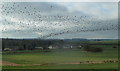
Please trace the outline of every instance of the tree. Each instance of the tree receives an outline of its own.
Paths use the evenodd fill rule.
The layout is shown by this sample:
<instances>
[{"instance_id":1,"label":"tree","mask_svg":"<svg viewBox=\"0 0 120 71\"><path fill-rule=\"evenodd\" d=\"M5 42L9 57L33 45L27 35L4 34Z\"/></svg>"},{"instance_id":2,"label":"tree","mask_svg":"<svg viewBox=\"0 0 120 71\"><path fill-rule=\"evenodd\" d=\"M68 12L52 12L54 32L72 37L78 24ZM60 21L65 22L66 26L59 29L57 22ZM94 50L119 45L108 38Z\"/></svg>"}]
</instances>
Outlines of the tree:
<instances>
[{"instance_id":1,"label":"tree","mask_svg":"<svg viewBox=\"0 0 120 71\"><path fill-rule=\"evenodd\" d=\"M2 51L4 51L5 46L5 42L2 42Z\"/></svg>"},{"instance_id":2,"label":"tree","mask_svg":"<svg viewBox=\"0 0 120 71\"><path fill-rule=\"evenodd\" d=\"M89 44L87 44L84 46L84 50L90 52L102 52L104 50L101 48L95 47Z\"/></svg>"},{"instance_id":3,"label":"tree","mask_svg":"<svg viewBox=\"0 0 120 71\"><path fill-rule=\"evenodd\" d=\"M117 48L115 45L113 48Z\"/></svg>"},{"instance_id":4,"label":"tree","mask_svg":"<svg viewBox=\"0 0 120 71\"><path fill-rule=\"evenodd\" d=\"M25 51L26 49L26 45L24 43L23 47Z\"/></svg>"}]
</instances>

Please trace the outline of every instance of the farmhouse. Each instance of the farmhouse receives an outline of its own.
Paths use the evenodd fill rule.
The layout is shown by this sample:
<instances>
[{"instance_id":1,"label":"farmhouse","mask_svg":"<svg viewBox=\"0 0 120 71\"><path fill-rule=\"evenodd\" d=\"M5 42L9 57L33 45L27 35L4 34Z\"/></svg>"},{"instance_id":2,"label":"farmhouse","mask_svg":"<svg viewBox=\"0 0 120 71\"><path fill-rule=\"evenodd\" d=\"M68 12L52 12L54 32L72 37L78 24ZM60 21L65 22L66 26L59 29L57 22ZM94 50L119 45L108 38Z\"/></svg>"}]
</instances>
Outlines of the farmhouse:
<instances>
[{"instance_id":1,"label":"farmhouse","mask_svg":"<svg viewBox=\"0 0 120 71\"><path fill-rule=\"evenodd\" d=\"M43 47L34 47L38 50L43 50Z\"/></svg>"}]
</instances>

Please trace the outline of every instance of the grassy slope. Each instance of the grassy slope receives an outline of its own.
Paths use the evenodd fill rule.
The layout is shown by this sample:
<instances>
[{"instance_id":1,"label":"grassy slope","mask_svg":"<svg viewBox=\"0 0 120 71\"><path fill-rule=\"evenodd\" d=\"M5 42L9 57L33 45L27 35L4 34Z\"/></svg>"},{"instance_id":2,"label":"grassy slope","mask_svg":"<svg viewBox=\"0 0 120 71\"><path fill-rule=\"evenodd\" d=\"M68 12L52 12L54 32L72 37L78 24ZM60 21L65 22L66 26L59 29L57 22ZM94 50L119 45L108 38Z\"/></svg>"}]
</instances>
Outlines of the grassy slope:
<instances>
[{"instance_id":1,"label":"grassy slope","mask_svg":"<svg viewBox=\"0 0 120 71\"><path fill-rule=\"evenodd\" d=\"M98 53L84 52L79 50L79 51L77 50L71 51L72 50L68 51L59 51L45 52L29 53L19 53L13 54L15 53L7 54L3 55L3 60L9 61L14 63L23 64L34 64L49 63L59 63L63 62L61 63L66 62L77 62L90 60L95 61L99 61L111 59L117 59L118 55L117 57L117 50L113 48L109 49L107 49L103 52L102 53Z\"/></svg>"},{"instance_id":2,"label":"grassy slope","mask_svg":"<svg viewBox=\"0 0 120 71\"><path fill-rule=\"evenodd\" d=\"M85 61L89 60L94 61L100 61L113 59L117 59L118 57L118 50L114 48L111 48L114 46L110 46L102 45L100 46L95 46L97 47L101 47L105 50L101 53L97 53L85 52L81 50L64 50L63 52L63 50L47 52L38 52L34 51L31 53L7 53L3 54L3 60L19 64L35 64L54 63L75 62ZM110 69L108 68L114 69L112 68L117 68L117 63L113 63L111 64L97 64L97 65L95 64L91 65L89 64L85 65L87 64L73 65L51 65L35 66L5 66L2 68L29 68L27 69L32 68L36 68L34 69L41 68L45 68L50 69L54 68L61 69L66 69L70 68L71 70L71 68L76 69L94 68L98 69L101 68L99 69L103 68L102 69L106 68Z\"/></svg>"}]
</instances>

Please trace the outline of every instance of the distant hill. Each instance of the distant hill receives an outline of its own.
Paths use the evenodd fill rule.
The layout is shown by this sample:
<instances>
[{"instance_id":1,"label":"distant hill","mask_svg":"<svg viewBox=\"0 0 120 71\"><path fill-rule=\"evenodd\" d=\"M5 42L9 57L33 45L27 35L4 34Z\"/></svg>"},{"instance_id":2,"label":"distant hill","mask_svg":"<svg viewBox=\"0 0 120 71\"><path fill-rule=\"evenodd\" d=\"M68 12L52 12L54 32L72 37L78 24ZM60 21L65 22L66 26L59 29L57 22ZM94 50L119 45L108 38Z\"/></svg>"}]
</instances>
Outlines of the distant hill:
<instances>
[{"instance_id":1,"label":"distant hill","mask_svg":"<svg viewBox=\"0 0 120 71\"><path fill-rule=\"evenodd\" d=\"M75 42L85 41L89 41L87 39L81 38L74 38L70 39L64 39L64 41Z\"/></svg>"},{"instance_id":2,"label":"distant hill","mask_svg":"<svg viewBox=\"0 0 120 71\"><path fill-rule=\"evenodd\" d=\"M109 41L116 40L120 40L120 39L87 39L90 41Z\"/></svg>"},{"instance_id":3,"label":"distant hill","mask_svg":"<svg viewBox=\"0 0 120 71\"><path fill-rule=\"evenodd\" d=\"M17 38L0 38L0 40L3 39L16 40L47 40L51 41L54 40L52 41L56 40L60 40L72 42L71 41L77 42L80 41L107 41L116 40L120 40L120 39L91 39L81 38L77 38L65 39L46 39L34 38L27 38L23 39Z\"/></svg>"}]
</instances>

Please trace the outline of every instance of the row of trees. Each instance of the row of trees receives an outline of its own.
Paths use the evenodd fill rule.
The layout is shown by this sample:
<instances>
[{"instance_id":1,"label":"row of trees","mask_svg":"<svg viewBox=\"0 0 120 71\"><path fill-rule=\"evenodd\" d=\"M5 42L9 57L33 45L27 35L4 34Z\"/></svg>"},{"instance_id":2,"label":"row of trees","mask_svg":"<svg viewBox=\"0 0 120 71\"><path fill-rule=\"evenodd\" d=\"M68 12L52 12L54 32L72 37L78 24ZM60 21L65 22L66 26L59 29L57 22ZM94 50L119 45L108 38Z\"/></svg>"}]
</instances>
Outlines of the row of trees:
<instances>
[{"instance_id":1,"label":"row of trees","mask_svg":"<svg viewBox=\"0 0 120 71\"><path fill-rule=\"evenodd\" d=\"M45 50L49 50L49 46L55 44L56 43L63 44L64 41L60 40L53 40L55 41L49 40L36 40L38 39L31 40L27 39L29 40L25 39L27 40L17 39L3 39L2 46L2 50L6 49L4 48L9 48L13 50L34 50L36 46L37 47L42 47L44 51ZM60 46L62 45L58 45ZM61 47L61 48L62 48L63 47Z\"/></svg>"},{"instance_id":2,"label":"row of trees","mask_svg":"<svg viewBox=\"0 0 120 71\"><path fill-rule=\"evenodd\" d=\"M84 50L90 52L103 52L103 49L98 47L92 46L87 44L87 45L84 46Z\"/></svg>"},{"instance_id":3,"label":"row of trees","mask_svg":"<svg viewBox=\"0 0 120 71\"><path fill-rule=\"evenodd\" d=\"M103 49L99 47L93 46L95 45L90 45L90 43L88 42L84 42L83 45L84 43L83 47L84 51L91 52L103 52Z\"/></svg>"}]
</instances>

